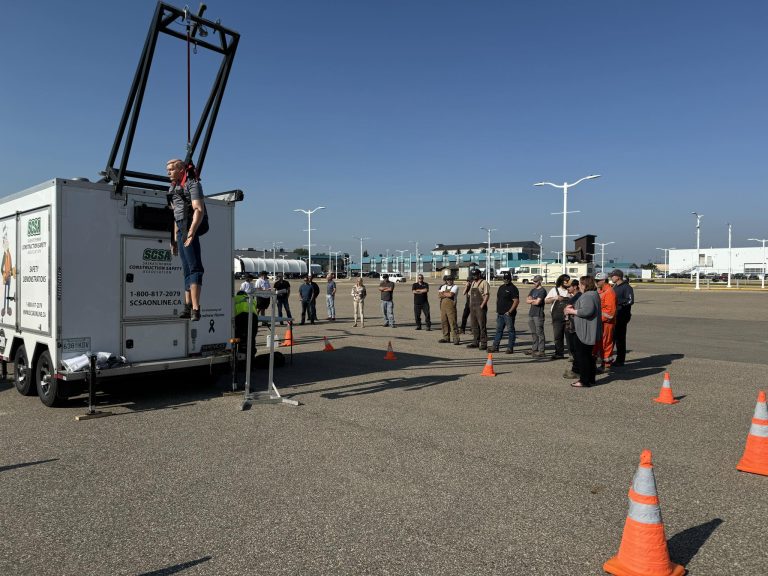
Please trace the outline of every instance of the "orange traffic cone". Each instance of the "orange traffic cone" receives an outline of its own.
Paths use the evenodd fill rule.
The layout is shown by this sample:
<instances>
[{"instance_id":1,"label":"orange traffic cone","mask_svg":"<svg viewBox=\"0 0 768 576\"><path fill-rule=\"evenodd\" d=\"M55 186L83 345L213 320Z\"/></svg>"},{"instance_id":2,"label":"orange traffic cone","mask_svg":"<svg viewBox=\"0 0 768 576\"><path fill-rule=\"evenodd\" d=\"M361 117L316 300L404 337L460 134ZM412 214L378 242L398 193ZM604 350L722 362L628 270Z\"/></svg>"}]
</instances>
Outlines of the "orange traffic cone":
<instances>
[{"instance_id":1,"label":"orange traffic cone","mask_svg":"<svg viewBox=\"0 0 768 576\"><path fill-rule=\"evenodd\" d=\"M295 345L294 340L293 342L292 335L291 325L289 322L289 326L286 331L285 336L282 343L279 346L286 347Z\"/></svg>"},{"instance_id":2,"label":"orange traffic cone","mask_svg":"<svg viewBox=\"0 0 768 576\"><path fill-rule=\"evenodd\" d=\"M669 373L665 371L662 387L657 398L654 398L654 401L659 403L666 404L675 404L679 402L679 400L675 399L671 388L670 381Z\"/></svg>"},{"instance_id":3,"label":"orange traffic cone","mask_svg":"<svg viewBox=\"0 0 768 576\"><path fill-rule=\"evenodd\" d=\"M386 360L395 360L397 359L393 351L392 344L391 346L391 341L389 341L388 346L388 348L386 354L384 358Z\"/></svg>"},{"instance_id":4,"label":"orange traffic cone","mask_svg":"<svg viewBox=\"0 0 768 576\"><path fill-rule=\"evenodd\" d=\"M768 476L768 406L766 403L766 392L760 391L758 397L757 402L748 436L744 453L736 468L741 471Z\"/></svg>"},{"instance_id":5,"label":"orange traffic cone","mask_svg":"<svg viewBox=\"0 0 768 576\"><path fill-rule=\"evenodd\" d=\"M625 524L621 543L617 555L605 562L602 568L607 572L616 576L681 576L685 574L685 567L672 562L669 557L666 537L662 521L652 462L651 450L642 450L638 468L629 491L629 509Z\"/></svg>"},{"instance_id":6,"label":"orange traffic cone","mask_svg":"<svg viewBox=\"0 0 768 576\"><path fill-rule=\"evenodd\" d=\"M328 341L327 337L324 337L325 346L323 351L333 351L335 350L329 341Z\"/></svg>"},{"instance_id":7,"label":"orange traffic cone","mask_svg":"<svg viewBox=\"0 0 768 576\"><path fill-rule=\"evenodd\" d=\"M493 365L492 353L488 353L487 361L481 374L483 376L495 376L497 375L494 370Z\"/></svg>"}]
</instances>

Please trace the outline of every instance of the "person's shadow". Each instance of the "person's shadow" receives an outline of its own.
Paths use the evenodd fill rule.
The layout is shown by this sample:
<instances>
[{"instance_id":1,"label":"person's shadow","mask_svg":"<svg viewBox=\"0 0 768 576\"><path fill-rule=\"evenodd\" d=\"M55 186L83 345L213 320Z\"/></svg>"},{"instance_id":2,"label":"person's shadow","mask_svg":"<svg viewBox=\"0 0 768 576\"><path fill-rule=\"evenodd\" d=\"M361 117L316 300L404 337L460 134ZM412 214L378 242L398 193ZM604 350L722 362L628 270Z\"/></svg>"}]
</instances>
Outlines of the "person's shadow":
<instances>
[{"instance_id":1,"label":"person's shadow","mask_svg":"<svg viewBox=\"0 0 768 576\"><path fill-rule=\"evenodd\" d=\"M612 380L619 380L623 381L639 379L663 373L669 370L670 365L675 361L683 358L685 354L662 354L643 357L631 360L625 362L624 366L611 368L611 371L600 379L599 383L606 383Z\"/></svg>"}]
</instances>

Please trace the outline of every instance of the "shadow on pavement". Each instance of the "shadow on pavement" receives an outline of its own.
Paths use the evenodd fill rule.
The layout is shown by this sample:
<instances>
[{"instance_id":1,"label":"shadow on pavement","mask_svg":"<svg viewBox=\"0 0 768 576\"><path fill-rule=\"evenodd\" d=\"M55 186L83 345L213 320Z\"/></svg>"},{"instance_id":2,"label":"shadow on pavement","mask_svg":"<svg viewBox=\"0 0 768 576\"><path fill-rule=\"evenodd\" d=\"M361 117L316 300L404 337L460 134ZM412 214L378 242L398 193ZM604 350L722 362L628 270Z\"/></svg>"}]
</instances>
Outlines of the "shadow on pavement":
<instances>
[{"instance_id":1,"label":"shadow on pavement","mask_svg":"<svg viewBox=\"0 0 768 576\"><path fill-rule=\"evenodd\" d=\"M48 459L44 460L29 462L3 466L0 466L0 472L4 472L7 471L35 465L58 461L58 458Z\"/></svg>"},{"instance_id":2,"label":"shadow on pavement","mask_svg":"<svg viewBox=\"0 0 768 576\"><path fill-rule=\"evenodd\" d=\"M319 395L323 398L333 400L356 396L381 392L389 390L401 389L406 391L417 390L436 385L459 380L460 375L449 375L445 376L429 376L399 377L387 379L383 379L349 385L338 386ZM298 393L293 395L295 396L302 394Z\"/></svg>"},{"instance_id":3,"label":"shadow on pavement","mask_svg":"<svg viewBox=\"0 0 768 576\"><path fill-rule=\"evenodd\" d=\"M620 367L614 367L610 373L604 376L601 380L607 382L615 380L619 381L623 381L639 379L658 374L662 374L670 369L669 368L673 361L684 358L684 354L663 354L649 356L631 360L626 362L624 366Z\"/></svg>"},{"instance_id":4,"label":"shadow on pavement","mask_svg":"<svg viewBox=\"0 0 768 576\"><path fill-rule=\"evenodd\" d=\"M668 547L671 560L684 566L688 565L693 558L711 535L724 520L716 518L705 523L687 529L675 535L668 540Z\"/></svg>"},{"instance_id":5,"label":"shadow on pavement","mask_svg":"<svg viewBox=\"0 0 768 576\"><path fill-rule=\"evenodd\" d=\"M199 559L186 562L149 572L139 574L138 576L165 576L174 574L211 560L212 556L206 556Z\"/></svg>"}]
</instances>

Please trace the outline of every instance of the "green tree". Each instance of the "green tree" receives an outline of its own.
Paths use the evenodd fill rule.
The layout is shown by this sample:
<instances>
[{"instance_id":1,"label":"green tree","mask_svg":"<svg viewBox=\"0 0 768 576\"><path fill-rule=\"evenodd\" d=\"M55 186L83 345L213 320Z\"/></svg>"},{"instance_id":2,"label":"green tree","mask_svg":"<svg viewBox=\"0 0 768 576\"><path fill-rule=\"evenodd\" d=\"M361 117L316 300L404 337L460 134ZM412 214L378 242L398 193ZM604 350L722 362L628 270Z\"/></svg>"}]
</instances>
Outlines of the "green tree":
<instances>
[{"instance_id":1,"label":"green tree","mask_svg":"<svg viewBox=\"0 0 768 576\"><path fill-rule=\"evenodd\" d=\"M292 251L298 256L308 256L308 250L305 248L297 248Z\"/></svg>"}]
</instances>

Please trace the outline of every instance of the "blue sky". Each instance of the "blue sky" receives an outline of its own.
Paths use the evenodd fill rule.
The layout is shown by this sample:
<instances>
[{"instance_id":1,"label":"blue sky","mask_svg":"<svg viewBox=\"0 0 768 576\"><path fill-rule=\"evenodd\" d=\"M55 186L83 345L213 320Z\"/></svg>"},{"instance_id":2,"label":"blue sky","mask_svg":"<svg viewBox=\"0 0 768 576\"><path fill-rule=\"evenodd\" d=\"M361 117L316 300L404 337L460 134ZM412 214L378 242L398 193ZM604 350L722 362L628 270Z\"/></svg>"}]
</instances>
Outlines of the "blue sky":
<instances>
[{"instance_id":1,"label":"blue sky","mask_svg":"<svg viewBox=\"0 0 768 576\"><path fill-rule=\"evenodd\" d=\"M754 245L746 238L767 236L766 73L768 3L761 1L638 1L270 0L255 2L212 0L206 15L241 33L241 41L202 176L206 193L241 187L247 199L238 207L236 245L266 248L277 242L290 249L306 244L306 217L292 209L327 206L312 217L314 253L331 249L359 253L358 235L372 237L364 245L373 253L413 248L408 240L419 240L422 253L437 243L459 243L486 240L482 226L494 228L493 242L544 239L545 253L560 249L562 221L562 191L531 186L537 181L572 182L593 172L603 175L570 190L568 234L597 234L599 242L616 242L606 248L606 258L664 261L657 247L695 247L695 211L702 213L701 246L726 246L728 221L733 224L733 245ZM53 177L96 176L105 165L155 4L150 0L52 2L44 0L31 4L14 1L4 4L5 49L0 57L3 87L0 91L0 195L16 192ZM182 155L186 136L185 53L181 41L160 43L130 165L131 169L161 172L168 157ZM192 58L194 106L197 110L206 96L214 62L202 52Z\"/></svg>"}]
</instances>

